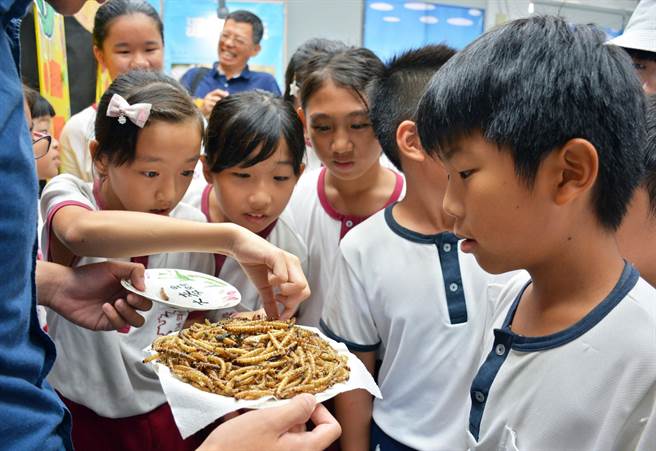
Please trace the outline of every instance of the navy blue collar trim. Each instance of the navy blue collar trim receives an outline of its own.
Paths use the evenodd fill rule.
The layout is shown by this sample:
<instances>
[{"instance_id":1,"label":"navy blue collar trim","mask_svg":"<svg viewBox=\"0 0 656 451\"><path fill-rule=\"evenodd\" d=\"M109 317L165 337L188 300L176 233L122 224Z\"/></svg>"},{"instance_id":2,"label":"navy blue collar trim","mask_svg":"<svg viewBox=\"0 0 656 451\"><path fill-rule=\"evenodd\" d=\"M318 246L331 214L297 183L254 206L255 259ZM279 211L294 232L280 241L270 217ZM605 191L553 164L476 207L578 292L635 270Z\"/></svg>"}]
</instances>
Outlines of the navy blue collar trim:
<instances>
[{"instance_id":1,"label":"navy blue collar trim","mask_svg":"<svg viewBox=\"0 0 656 451\"><path fill-rule=\"evenodd\" d=\"M384 216L387 224L393 232L403 238L413 242L424 244L434 244L447 243L455 244L458 242L458 238L453 234L449 232L443 232L436 234L428 235L417 232L407 228L398 223L393 216L393 208L399 202L394 202L394 203L385 208Z\"/></svg>"},{"instance_id":2,"label":"navy blue collar trim","mask_svg":"<svg viewBox=\"0 0 656 451\"><path fill-rule=\"evenodd\" d=\"M583 318L575 324L564 330L550 335L538 337L526 337L512 333L510 329L517 307L522 296L531 281L527 282L515 299L505 319L501 330L505 333L512 336L512 348L519 351L527 352L540 351L555 348L566 344L580 337L596 325L621 302L634 287L639 279L639 272L629 263L625 261L625 266L618 282L608 296Z\"/></svg>"},{"instance_id":3,"label":"navy blue collar trim","mask_svg":"<svg viewBox=\"0 0 656 451\"><path fill-rule=\"evenodd\" d=\"M323 319L320 318L319 327L324 334L333 340L345 344L350 351L361 352L371 352L375 351L380 347L381 341L375 344L371 345L365 345L357 344L353 342L347 340L339 336L330 329Z\"/></svg>"},{"instance_id":4,"label":"navy blue collar trim","mask_svg":"<svg viewBox=\"0 0 656 451\"><path fill-rule=\"evenodd\" d=\"M237 77L233 77L231 80L242 78L249 80L251 77L251 72L248 65L246 65L242 71ZM218 61L214 63L212 68L213 72L213 77L217 79L222 76L225 77L225 75L220 72L219 69L219 63Z\"/></svg>"}]
</instances>

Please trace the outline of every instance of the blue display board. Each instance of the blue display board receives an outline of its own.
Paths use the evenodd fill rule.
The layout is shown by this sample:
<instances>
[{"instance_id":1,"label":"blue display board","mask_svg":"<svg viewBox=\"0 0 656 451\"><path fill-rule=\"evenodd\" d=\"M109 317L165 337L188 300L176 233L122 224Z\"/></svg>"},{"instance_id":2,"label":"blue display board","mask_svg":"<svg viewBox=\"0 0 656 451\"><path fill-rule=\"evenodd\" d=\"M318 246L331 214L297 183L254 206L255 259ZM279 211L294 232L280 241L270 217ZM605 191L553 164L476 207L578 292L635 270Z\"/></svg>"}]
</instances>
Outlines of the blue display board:
<instances>
[{"instance_id":1,"label":"blue display board","mask_svg":"<svg viewBox=\"0 0 656 451\"><path fill-rule=\"evenodd\" d=\"M460 50L484 32L484 9L450 6L433 3L396 0L379 1L375 0L366 0L365 4L364 45L374 51L378 56L384 60L404 50L418 47L431 43L443 43Z\"/></svg>"},{"instance_id":2,"label":"blue display board","mask_svg":"<svg viewBox=\"0 0 656 451\"><path fill-rule=\"evenodd\" d=\"M164 7L165 50L166 70L170 71L172 66L201 64L210 66L217 58L218 39L224 22L217 17L217 0L166 0ZM283 86L285 63L284 57L285 5L281 2L228 2L227 6L230 11L241 9L250 11L259 16L264 25L264 35L261 44L262 49L258 56L249 60L249 66L257 70L262 70L272 73L277 79L279 86Z\"/></svg>"}]
</instances>

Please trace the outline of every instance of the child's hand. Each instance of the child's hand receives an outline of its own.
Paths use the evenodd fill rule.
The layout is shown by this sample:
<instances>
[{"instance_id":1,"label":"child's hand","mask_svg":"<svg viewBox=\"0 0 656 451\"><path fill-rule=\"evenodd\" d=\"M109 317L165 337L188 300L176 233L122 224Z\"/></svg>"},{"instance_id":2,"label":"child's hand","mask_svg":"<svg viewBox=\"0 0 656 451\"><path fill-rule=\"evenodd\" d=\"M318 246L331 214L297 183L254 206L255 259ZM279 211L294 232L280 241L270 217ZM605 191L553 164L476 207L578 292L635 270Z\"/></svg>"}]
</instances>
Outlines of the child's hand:
<instances>
[{"instance_id":1,"label":"child's hand","mask_svg":"<svg viewBox=\"0 0 656 451\"><path fill-rule=\"evenodd\" d=\"M277 318L288 319L294 314L300 303L310 295L310 290L302 269L300 261L297 257L276 247L264 239L245 229L240 227L237 232L237 236L232 246L231 254L240 264L262 296L264 308L268 317L272 319ZM278 314L277 302L281 303L284 308L282 314Z\"/></svg>"}]
</instances>

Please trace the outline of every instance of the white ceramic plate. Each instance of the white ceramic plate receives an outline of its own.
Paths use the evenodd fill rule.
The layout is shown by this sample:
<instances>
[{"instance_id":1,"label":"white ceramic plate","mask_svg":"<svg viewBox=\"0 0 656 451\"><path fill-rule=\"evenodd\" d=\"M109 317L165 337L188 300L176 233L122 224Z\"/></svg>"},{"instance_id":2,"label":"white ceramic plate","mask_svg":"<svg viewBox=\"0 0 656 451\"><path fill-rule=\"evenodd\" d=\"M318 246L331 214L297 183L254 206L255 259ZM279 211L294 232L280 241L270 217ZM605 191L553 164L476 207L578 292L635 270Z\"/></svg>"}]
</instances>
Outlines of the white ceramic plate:
<instances>
[{"instance_id":1,"label":"white ceramic plate","mask_svg":"<svg viewBox=\"0 0 656 451\"><path fill-rule=\"evenodd\" d=\"M223 309L237 305L241 300L241 295L235 287L224 281L213 276L189 270L173 269L161 269L146 269L145 274L145 282L146 290L142 291L135 288L129 280L121 280L122 284L126 289L153 301L173 307L190 311Z\"/></svg>"}]
</instances>

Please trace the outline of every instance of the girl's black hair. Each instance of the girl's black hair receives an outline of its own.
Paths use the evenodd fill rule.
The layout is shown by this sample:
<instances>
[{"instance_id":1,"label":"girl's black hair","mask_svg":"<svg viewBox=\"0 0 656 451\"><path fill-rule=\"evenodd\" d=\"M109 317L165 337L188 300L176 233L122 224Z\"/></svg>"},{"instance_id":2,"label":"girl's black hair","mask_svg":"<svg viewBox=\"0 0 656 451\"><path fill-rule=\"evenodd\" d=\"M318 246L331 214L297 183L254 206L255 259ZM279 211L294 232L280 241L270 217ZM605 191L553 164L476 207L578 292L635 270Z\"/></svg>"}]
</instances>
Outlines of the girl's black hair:
<instances>
[{"instance_id":1,"label":"girl's black hair","mask_svg":"<svg viewBox=\"0 0 656 451\"><path fill-rule=\"evenodd\" d=\"M284 139L291 155L294 174L300 176L305 147L302 123L290 103L268 92L256 90L230 95L217 103L211 114L207 128L205 142L206 161L212 172L219 172L230 167L251 167L271 157L277 149L281 139Z\"/></svg>"},{"instance_id":2,"label":"girl's black hair","mask_svg":"<svg viewBox=\"0 0 656 451\"><path fill-rule=\"evenodd\" d=\"M153 19L159 31L163 44L164 38L163 24L161 19L154 7L147 2L142 0L110 0L100 6L95 15L93 31L92 35L93 43L97 48L102 49L102 45L108 34L111 23L117 18L122 16L141 13Z\"/></svg>"},{"instance_id":3,"label":"girl's black hair","mask_svg":"<svg viewBox=\"0 0 656 451\"><path fill-rule=\"evenodd\" d=\"M149 118L144 128L154 121L162 121L170 123L178 123L188 120L196 120L199 128L199 134L203 134L203 118L184 88L174 79L156 71L134 70L118 76L103 95L99 103L95 124L95 138L98 142L98 147L93 160L98 160L102 157L107 157L110 163L117 166L132 162L135 158L137 138L141 129L129 120L122 125L116 117L110 117L106 115L109 102L114 94L119 94L131 105L138 103L148 103L152 105Z\"/></svg>"},{"instance_id":4,"label":"girl's black hair","mask_svg":"<svg viewBox=\"0 0 656 451\"><path fill-rule=\"evenodd\" d=\"M384 70L384 63L370 50L365 48L347 47L336 52L312 57L307 63L307 71L301 87L301 100L302 108L305 109L310 98L329 80L339 87L352 90L368 109L365 93L369 82L380 77Z\"/></svg>"},{"instance_id":5,"label":"girl's black hair","mask_svg":"<svg viewBox=\"0 0 656 451\"><path fill-rule=\"evenodd\" d=\"M299 89L305 77L305 69L309 60L318 55L327 55L347 48L346 44L340 41L321 38L313 38L306 41L298 47L292 56L287 66L285 74L285 83L284 100L293 101L294 96L291 92L291 85L294 81Z\"/></svg>"}]
</instances>

